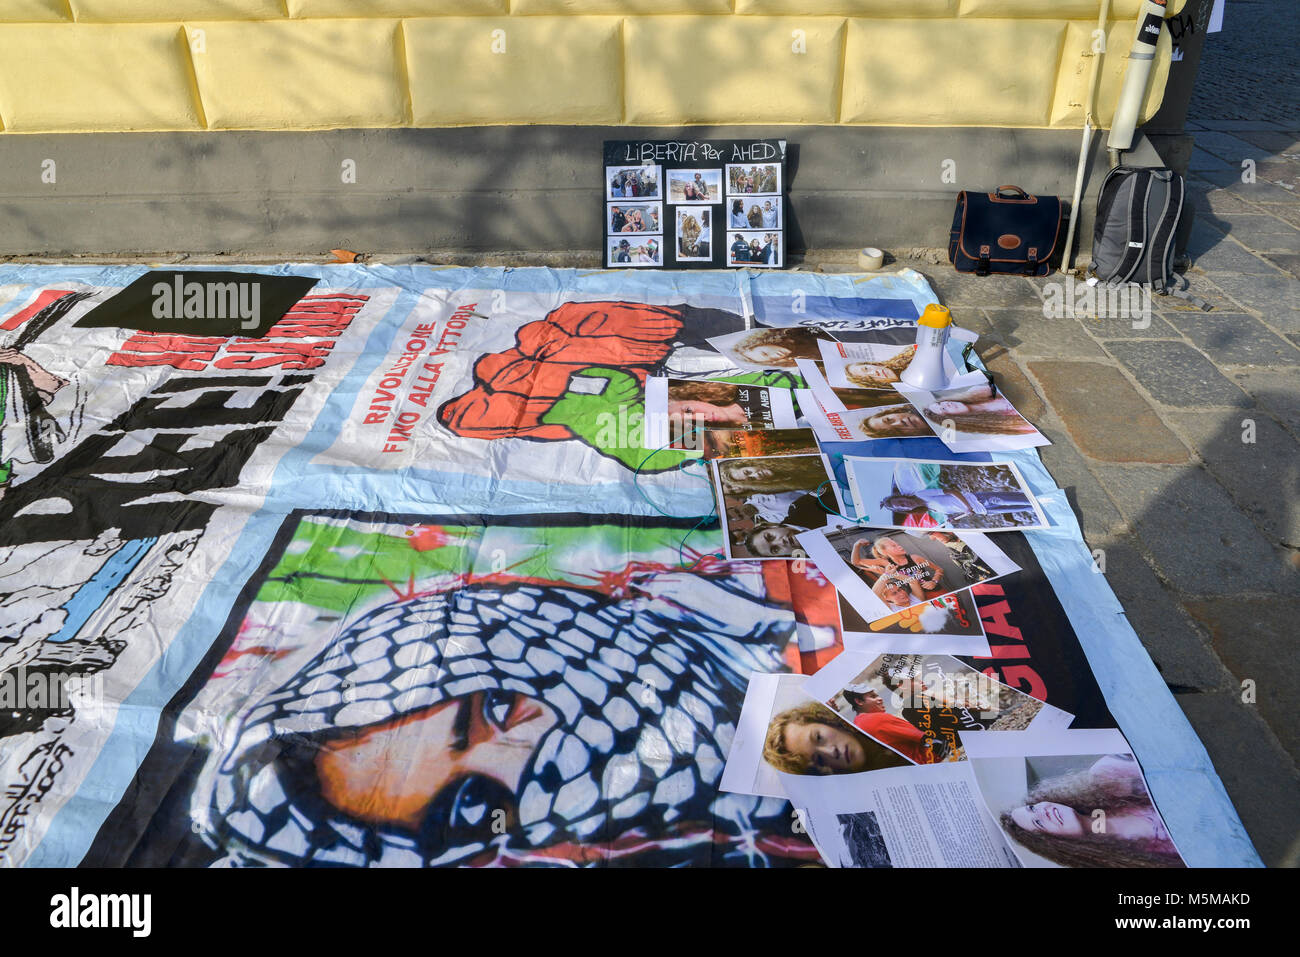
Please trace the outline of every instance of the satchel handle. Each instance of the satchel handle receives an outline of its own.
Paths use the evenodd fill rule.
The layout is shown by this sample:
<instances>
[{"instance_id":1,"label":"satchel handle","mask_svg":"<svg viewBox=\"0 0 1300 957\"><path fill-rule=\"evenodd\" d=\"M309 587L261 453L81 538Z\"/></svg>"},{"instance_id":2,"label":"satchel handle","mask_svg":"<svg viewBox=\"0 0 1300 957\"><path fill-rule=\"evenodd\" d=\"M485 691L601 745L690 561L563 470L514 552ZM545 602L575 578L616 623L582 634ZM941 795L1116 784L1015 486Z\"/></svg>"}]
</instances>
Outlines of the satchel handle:
<instances>
[{"instance_id":1,"label":"satchel handle","mask_svg":"<svg viewBox=\"0 0 1300 957\"><path fill-rule=\"evenodd\" d=\"M988 194L990 201L996 203L1010 203L1033 204L1037 202L1037 198L1029 194L1018 186L1010 185L998 186L994 193Z\"/></svg>"}]
</instances>

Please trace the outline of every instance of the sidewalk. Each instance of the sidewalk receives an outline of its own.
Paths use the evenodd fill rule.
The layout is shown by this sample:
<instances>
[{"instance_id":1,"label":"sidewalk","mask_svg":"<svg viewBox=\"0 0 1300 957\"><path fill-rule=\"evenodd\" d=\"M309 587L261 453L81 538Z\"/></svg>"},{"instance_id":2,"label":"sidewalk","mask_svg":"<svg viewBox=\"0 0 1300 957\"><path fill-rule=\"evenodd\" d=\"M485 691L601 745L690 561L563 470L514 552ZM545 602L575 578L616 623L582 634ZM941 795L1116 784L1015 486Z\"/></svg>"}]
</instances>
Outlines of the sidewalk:
<instances>
[{"instance_id":1,"label":"sidewalk","mask_svg":"<svg viewBox=\"0 0 1300 957\"><path fill-rule=\"evenodd\" d=\"M1215 307L1204 313L1176 299L1156 297L1149 326L1128 319L1044 318L1043 289L1064 279L960 276L948 266L902 262L925 274L958 323L981 333L978 350L1012 401L1055 442L1040 451L1049 470L1075 506L1085 537L1148 651L1206 747L1262 858L1268 865L1300 865L1300 658L1293 645L1300 614L1300 222L1300 133L1275 123L1203 120L1188 186L1197 217L1189 251L1191 291ZM1255 182L1242 182L1242 159L1255 160Z\"/></svg>"}]
</instances>

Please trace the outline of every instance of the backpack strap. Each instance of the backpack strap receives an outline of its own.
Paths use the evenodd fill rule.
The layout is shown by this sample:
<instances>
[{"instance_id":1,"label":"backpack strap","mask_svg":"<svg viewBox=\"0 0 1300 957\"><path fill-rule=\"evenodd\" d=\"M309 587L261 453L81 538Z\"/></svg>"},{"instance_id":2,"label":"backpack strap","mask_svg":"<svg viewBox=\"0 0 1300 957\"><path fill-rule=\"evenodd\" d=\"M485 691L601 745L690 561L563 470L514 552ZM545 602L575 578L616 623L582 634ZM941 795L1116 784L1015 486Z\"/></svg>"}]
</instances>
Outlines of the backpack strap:
<instances>
[{"instance_id":1,"label":"backpack strap","mask_svg":"<svg viewBox=\"0 0 1300 957\"><path fill-rule=\"evenodd\" d=\"M1151 173L1147 170L1141 170L1135 173L1132 191L1130 195L1128 223L1125 252L1110 282L1122 283L1133 281L1133 277L1146 254L1147 205L1151 188Z\"/></svg>"},{"instance_id":2,"label":"backpack strap","mask_svg":"<svg viewBox=\"0 0 1300 957\"><path fill-rule=\"evenodd\" d=\"M1184 275L1181 279L1181 285L1177 284L1179 276L1174 278L1174 285L1165 289L1164 293L1187 302L1206 312L1211 311L1213 307L1206 301L1190 293L1190 283Z\"/></svg>"},{"instance_id":3,"label":"backpack strap","mask_svg":"<svg viewBox=\"0 0 1300 957\"><path fill-rule=\"evenodd\" d=\"M979 248L979 258L976 265L975 275L979 276L988 276L990 273L990 262L991 246L982 244Z\"/></svg>"},{"instance_id":4,"label":"backpack strap","mask_svg":"<svg viewBox=\"0 0 1300 957\"><path fill-rule=\"evenodd\" d=\"M1152 235L1145 237L1149 254L1146 258L1146 282L1157 294L1162 294L1166 285L1163 264L1163 255L1166 250L1167 244L1161 234L1165 226L1165 219L1170 207L1172 187L1164 188L1163 202L1162 207L1153 224L1148 222L1147 227L1155 226ZM1151 187L1154 191L1159 178L1153 174ZM1160 274L1156 274L1158 257L1160 261Z\"/></svg>"},{"instance_id":5,"label":"backpack strap","mask_svg":"<svg viewBox=\"0 0 1300 957\"><path fill-rule=\"evenodd\" d=\"M1149 260L1148 272L1154 290L1163 294L1167 286L1177 283L1173 279L1172 261L1177 228L1181 218L1184 199L1184 184L1181 176L1171 172L1166 202L1151 240L1152 255Z\"/></svg>"},{"instance_id":6,"label":"backpack strap","mask_svg":"<svg viewBox=\"0 0 1300 957\"><path fill-rule=\"evenodd\" d=\"M1088 275L1096 277L1099 281L1108 282L1114 276L1101 276L1098 271L1100 266L1095 255L1103 240L1112 208L1122 185L1118 179L1130 173L1129 167L1117 166L1108 171L1100 187L1094 225L1093 254L1086 271Z\"/></svg>"}]
</instances>

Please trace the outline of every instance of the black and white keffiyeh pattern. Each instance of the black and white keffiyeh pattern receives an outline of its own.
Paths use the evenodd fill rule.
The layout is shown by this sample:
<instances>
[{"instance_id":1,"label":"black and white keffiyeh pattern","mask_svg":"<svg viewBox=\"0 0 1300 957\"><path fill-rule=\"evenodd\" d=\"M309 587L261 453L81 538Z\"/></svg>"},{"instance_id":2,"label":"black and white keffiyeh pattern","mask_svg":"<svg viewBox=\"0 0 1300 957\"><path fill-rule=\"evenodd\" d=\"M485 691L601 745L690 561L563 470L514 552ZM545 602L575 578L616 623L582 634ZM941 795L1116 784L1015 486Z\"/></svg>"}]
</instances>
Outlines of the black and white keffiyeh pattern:
<instances>
[{"instance_id":1,"label":"black and white keffiyeh pattern","mask_svg":"<svg viewBox=\"0 0 1300 957\"><path fill-rule=\"evenodd\" d=\"M788 810L782 801L718 793L717 788L750 672L784 670L780 651L795 634L794 617L764 604L758 568L733 566L722 576L673 571L648 574L622 597L584 588L547 584L476 585L389 603L360 616L280 689L249 704L233 747L209 758L208 786L196 793L194 811L205 838L233 863L426 865L462 862L489 849L524 859L538 847L612 846L631 833L652 844L693 824L724 831L741 847L762 817L788 824ZM493 694L520 693L548 706L558 720L539 740L515 795L501 795L482 783L462 786L418 834L356 822L323 802L304 769L322 740L382 723L479 691L490 708ZM503 796L517 809L517 828L496 839L481 823ZM711 854L707 841L683 854ZM669 852L660 863L684 861Z\"/></svg>"}]
</instances>

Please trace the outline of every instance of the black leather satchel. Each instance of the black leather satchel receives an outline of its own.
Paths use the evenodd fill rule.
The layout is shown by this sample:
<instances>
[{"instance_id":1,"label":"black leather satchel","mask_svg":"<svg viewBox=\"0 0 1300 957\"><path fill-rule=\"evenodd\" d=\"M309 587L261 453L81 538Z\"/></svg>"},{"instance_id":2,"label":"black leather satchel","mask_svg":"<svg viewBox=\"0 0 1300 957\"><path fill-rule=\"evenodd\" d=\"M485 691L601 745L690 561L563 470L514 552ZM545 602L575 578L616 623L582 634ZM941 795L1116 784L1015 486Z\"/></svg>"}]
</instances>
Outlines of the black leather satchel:
<instances>
[{"instance_id":1,"label":"black leather satchel","mask_svg":"<svg viewBox=\"0 0 1300 957\"><path fill-rule=\"evenodd\" d=\"M978 274L1005 273L1044 277L1054 268L1051 262L1059 249L1063 203L1056 196L1034 196L1015 186L1000 186L992 193L959 192L950 236L949 258L957 271Z\"/></svg>"}]
</instances>

